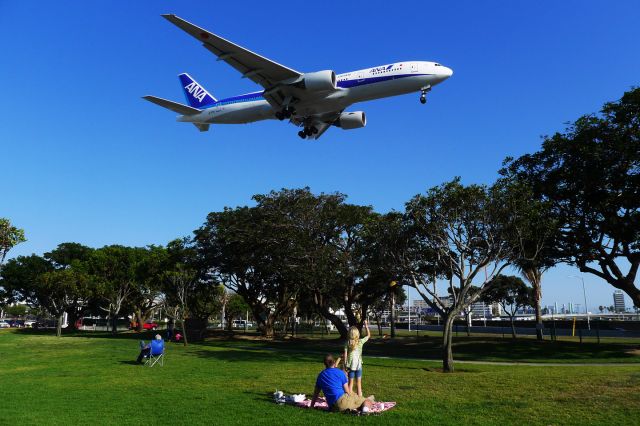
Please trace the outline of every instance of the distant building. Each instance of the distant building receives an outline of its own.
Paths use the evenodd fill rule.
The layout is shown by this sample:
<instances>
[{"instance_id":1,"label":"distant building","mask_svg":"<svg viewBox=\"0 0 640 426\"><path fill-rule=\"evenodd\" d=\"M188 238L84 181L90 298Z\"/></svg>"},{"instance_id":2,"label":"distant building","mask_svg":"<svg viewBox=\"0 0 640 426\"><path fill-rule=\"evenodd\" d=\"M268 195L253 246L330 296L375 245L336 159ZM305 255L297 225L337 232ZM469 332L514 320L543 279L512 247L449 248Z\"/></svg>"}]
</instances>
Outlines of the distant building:
<instances>
[{"instance_id":1,"label":"distant building","mask_svg":"<svg viewBox=\"0 0 640 426\"><path fill-rule=\"evenodd\" d=\"M416 299L412 301L413 303L412 311L423 311L421 310L426 309L429 307L426 302L422 299Z\"/></svg>"},{"instance_id":2,"label":"distant building","mask_svg":"<svg viewBox=\"0 0 640 426\"><path fill-rule=\"evenodd\" d=\"M617 312L624 312L625 310L625 306L624 295L622 291L620 290L615 290L613 294L614 307L614 311Z\"/></svg>"},{"instance_id":3,"label":"distant building","mask_svg":"<svg viewBox=\"0 0 640 426\"><path fill-rule=\"evenodd\" d=\"M485 318L489 318L492 316L492 312L491 305L485 303L481 301L482 302L477 302L471 305L472 316L474 317Z\"/></svg>"}]
</instances>

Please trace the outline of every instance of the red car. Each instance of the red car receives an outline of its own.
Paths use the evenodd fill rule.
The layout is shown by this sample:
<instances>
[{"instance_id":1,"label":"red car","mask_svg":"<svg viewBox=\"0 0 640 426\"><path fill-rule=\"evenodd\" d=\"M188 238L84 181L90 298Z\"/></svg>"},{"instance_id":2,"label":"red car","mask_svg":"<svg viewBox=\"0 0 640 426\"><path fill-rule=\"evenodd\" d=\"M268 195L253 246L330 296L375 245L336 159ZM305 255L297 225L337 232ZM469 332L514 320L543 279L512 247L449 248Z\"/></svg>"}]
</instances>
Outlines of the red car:
<instances>
[{"instance_id":1,"label":"red car","mask_svg":"<svg viewBox=\"0 0 640 426\"><path fill-rule=\"evenodd\" d=\"M154 322L146 322L143 326L144 329L149 330L156 330L158 326L158 324Z\"/></svg>"},{"instance_id":2,"label":"red car","mask_svg":"<svg viewBox=\"0 0 640 426\"><path fill-rule=\"evenodd\" d=\"M146 330L156 330L158 326L158 324L154 322L145 322L147 323L143 324L143 328ZM137 328L137 323L135 322L131 322L129 328L132 329L132 330Z\"/></svg>"}]
</instances>

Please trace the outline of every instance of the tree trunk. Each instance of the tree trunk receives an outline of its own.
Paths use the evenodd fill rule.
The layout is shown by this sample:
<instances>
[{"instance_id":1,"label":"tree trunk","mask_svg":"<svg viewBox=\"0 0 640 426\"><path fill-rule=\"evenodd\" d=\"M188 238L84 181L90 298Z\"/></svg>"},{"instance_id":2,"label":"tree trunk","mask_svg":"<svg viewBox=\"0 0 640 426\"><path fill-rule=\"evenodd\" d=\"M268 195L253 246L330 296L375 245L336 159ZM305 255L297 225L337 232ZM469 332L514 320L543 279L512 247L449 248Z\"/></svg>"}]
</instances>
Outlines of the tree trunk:
<instances>
[{"instance_id":1,"label":"tree trunk","mask_svg":"<svg viewBox=\"0 0 640 426\"><path fill-rule=\"evenodd\" d=\"M184 315L183 315L181 319L183 333L183 343L185 347L188 345L187 331L186 327L186 323Z\"/></svg>"},{"instance_id":2,"label":"tree trunk","mask_svg":"<svg viewBox=\"0 0 640 426\"><path fill-rule=\"evenodd\" d=\"M514 320L514 316L510 316L511 328L512 335L512 339L514 339L515 340L517 336L516 335L515 325Z\"/></svg>"},{"instance_id":3,"label":"tree trunk","mask_svg":"<svg viewBox=\"0 0 640 426\"><path fill-rule=\"evenodd\" d=\"M112 316L111 323L112 321L112 334L115 335L117 334L117 313L114 313Z\"/></svg>"},{"instance_id":4,"label":"tree trunk","mask_svg":"<svg viewBox=\"0 0 640 426\"><path fill-rule=\"evenodd\" d=\"M454 372L454 368L452 352L452 342L453 324L455 317L455 313L450 313L443 318L443 354L442 352L443 359L443 372L448 373Z\"/></svg>"},{"instance_id":5,"label":"tree trunk","mask_svg":"<svg viewBox=\"0 0 640 426\"><path fill-rule=\"evenodd\" d=\"M467 312L466 315L466 320L467 328L466 326L467 336L470 337L471 336L472 316L472 314L471 307L469 307Z\"/></svg>"},{"instance_id":6,"label":"tree trunk","mask_svg":"<svg viewBox=\"0 0 640 426\"><path fill-rule=\"evenodd\" d=\"M58 317L56 331L56 335L57 337L61 337L62 333L62 324L64 317L64 313L61 313Z\"/></svg>"},{"instance_id":7,"label":"tree trunk","mask_svg":"<svg viewBox=\"0 0 640 426\"><path fill-rule=\"evenodd\" d=\"M534 304L536 324L536 334L537 340L542 341L543 339L543 326L541 304L541 280L536 280L532 285L534 292Z\"/></svg>"},{"instance_id":8,"label":"tree trunk","mask_svg":"<svg viewBox=\"0 0 640 426\"><path fill-rule=\"evenodd\" d=\"M263 324L262 333L264 337L269 338L273 338L274 336L274 330L273 319L269 317L263 322Z\"/></svg>"},{"instance_id":9,"label":"tree trunk","mask_svg":"<svg viewBox=\"0 0 640 426\"><path fill-rule=\"evenodd\" d=\"M143 317L141 310L138 308L135 309L135 316L137 324L136 328L138 332L143 332L144 330L144 324L146 320L147 319Z\"/></svg>"},{"instance_id":10,"label":"tree trunk","mask_svg":"<svg viewBox=\"0 0 640 426\"><path fill-rule=\"evenodd\" d=\"M329 320L336 328L340 334L341 338L346 339L348 336L348 329L340 319L337 315L331 313L328 308L320 307L320 312L322 316L325 320ZM326 321L322 321L324 322L326 328Z\"/></svg>"},{"instance_id":11,"label":"tree trunk","mask_svg":"<svg viewBox=\"0 0 640 426\"><path fill-rule=\"evenodd\" d=\"M381 316L380 314L379 314L376 315L376 320L378 331L378 335L381 336L382 336Z\"/></svg>"},{"instance_id":12,"label":"tree trunk","mask_svg":"<svg viewBox=\"0 0 640 426\"><path fill-rule=\"evenodd\" d=\"M535 268L522 269L523 275L531 285L533 289L536 329L536 337L538 341L543 341L543 325L541 307L541 288L542 270Z\"/></svg>"}]
</instances>

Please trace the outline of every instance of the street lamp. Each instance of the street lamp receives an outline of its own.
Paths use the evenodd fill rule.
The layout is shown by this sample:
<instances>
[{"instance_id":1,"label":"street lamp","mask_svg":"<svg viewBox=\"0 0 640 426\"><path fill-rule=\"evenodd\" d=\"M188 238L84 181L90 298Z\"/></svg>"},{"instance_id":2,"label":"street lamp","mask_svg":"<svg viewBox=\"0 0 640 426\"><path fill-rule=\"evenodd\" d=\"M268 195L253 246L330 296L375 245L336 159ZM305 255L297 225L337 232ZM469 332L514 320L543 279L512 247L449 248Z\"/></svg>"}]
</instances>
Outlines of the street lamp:
<instances>
[{"instance_id":1,"label":"street lamp","mask_svg":"<svg viewBox=\"0 0 640 426\"><path fill-rule=\"evenodd\" d=\"M582 276L577 276L573 275L568 277L574 278L578 278L582 281L583 293L584 300L585 304L585 312L587 316L588 329L590 330L590 319L589 315L588 310L586 295L584 280Z\"/></svg>"}]
</instances>

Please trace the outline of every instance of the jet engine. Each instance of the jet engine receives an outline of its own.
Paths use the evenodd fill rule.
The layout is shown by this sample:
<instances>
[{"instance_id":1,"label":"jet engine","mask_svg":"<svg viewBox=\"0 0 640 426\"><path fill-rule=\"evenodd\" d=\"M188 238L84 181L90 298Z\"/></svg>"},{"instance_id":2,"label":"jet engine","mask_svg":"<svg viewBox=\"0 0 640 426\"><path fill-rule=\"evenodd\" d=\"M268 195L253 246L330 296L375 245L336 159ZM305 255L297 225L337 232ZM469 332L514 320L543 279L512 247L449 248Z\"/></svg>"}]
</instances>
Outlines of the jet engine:
<instances>
[{"instance_id":1,"label":"jet engine","mask_svg":"<svg viewBox=\"0 0 640 426\"><path fill-rule=\"evenodd\" d=\"M334 71L328 70L309 73L305 73L303 77L302 86L306 89L313 91L323 91L332 90L336 88L336 75Z\"/></svg>"},{"instance_id":2,"label":"jet engine","mask_svg":"<svg viewBox=\"0 0 640 426\"><path fill-rule=\"evenodd\" d=\"M362 111L357 111L355 112L345 112L341 113L338 119L335 124L336 126L341 128L345 130L353 129L365 127L366 123L366 114Z\"/></svg>"}]
</instances>

